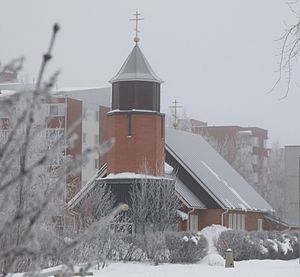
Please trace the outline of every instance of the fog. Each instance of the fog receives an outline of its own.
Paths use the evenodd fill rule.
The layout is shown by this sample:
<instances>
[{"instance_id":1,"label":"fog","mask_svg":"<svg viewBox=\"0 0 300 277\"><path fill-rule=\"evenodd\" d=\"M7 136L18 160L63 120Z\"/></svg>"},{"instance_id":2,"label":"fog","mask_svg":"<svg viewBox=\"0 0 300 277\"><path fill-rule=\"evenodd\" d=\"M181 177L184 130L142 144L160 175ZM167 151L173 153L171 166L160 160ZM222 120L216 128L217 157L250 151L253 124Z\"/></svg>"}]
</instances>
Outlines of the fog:
<instances>
[{"instance_id":1,"label":"fog","mask_svg":"<svg viewBox=\"0 0 300 277\"><path fill-rule=\"evenodd\" d=\"M281 145L292 144L300 144L300 128L297 120L300 114L300 91L299 64L293 64L293 78L288 97L278 100L285 94L286 82L284 78L274 92L267 94L279 75L277 71L281 44L275 41L282 35L286 24L295 23L295 16L283 0L226 0L207 1L135 0L104 1L98 0L81 1L71 0L47 0L7 1L1 0L0 5L1 13L0 36L0 60L5 63L23 54L26 59L24 70L20 76L24 81L32 82L37 74L42 54L49 42L52 24L57 21L62 28L54 49L54 58L48 69L49 74L60 68L58 88L69 87L82 87L109 86L108 80L116 74L133 47L134 23L128 20L137 9L145 20L140 23L140 47L158 76L164 80L162 87L162 110L166 111L173 100L177 99L184 108L188 116L207 122L211 125L230 125L255 126L268 129L270 141L280 140Z\"/></svg>"}]
</instances>

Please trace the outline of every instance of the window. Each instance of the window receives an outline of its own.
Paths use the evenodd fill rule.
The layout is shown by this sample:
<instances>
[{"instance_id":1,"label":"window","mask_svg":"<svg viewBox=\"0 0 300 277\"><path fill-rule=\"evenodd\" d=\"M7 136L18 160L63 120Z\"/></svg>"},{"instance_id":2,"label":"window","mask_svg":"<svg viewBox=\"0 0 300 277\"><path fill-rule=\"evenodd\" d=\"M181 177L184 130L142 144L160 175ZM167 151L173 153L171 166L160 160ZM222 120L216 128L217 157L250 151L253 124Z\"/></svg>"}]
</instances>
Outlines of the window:
<instances>
[{"instance_id":1,"label":"window","mask_svg":"<svg viewBox=\"0 0 300 277\"><path fill-rule=\"evenodd\" d=\"M261 219L257 219L257 231L263 231L263 220Z\"/></svg>"},{"instance_id":2,"label":"window","mask_svg":"<svg viewBox=\"0 0 300 277\"><path fill-rule=\"evenodd\" d=\"M229 213L229 217L228 218L229 220L228 227L232 229L243 230L245 229L245 214L235 214Z\"/></svg>"},{"instance_id":3,"label":"window","mask_svg":"<svg viewBox=\"0 0 300 277\"><path fill-rule=\"evenodd\" d=\"M236 228L237 224L237 218L236 220L237 216L236 214L233 214L232 219L233 217L232 222L232 228L234 229L238 229Z\"/></svg>"},{"instance_id":4,"label":"window","mask_svg":"<svg viewBox=\"0 0 300 277\"><path fill-rule=\"evenodd\" d=\"M232 220L232 215L230 212L229 217L229 222L228 227L232 229L233 229Z\"/></svg>"},{"instance_id":5,"label":"window","mask_svg":"<svg viewBox=\"0 0 300 277\"><path fill-rule=\"evenodd\" d=\"M192 214L189 217L190 221L189 223L190 231L198 231L198 215Z\"/></svg>"},{"instance_id":6,"label":"window","mask_svg":"<svg viewBox=\"0 0 300 277\"><path fill-rule=\"evenodd\" d=\"M241 229L241 214L237 214L237 220L236 229L239 229L237 230Z\"/></svg>"},{"instance_id":7,"label":"window","mask_svg":"<svg viewBox=\"0 0 300 277\"><path fill-rule=\"evenodd\" d=\"M64 104L50 104L48 107L48 116L64 116L65 114L64 108Z\"/></svg>"},{"instance_id":8,"label":"window","mask_svg":"<svg viewBox=\"0 0 300 277\"><path fill-rule=\"evenodd\" d=\"M259 145L259 138L257 137L252 137L252 145L256 147L260 146Z\"/></svg>"},{"instance_id":9,"label":"window","mask_svg":"<svg viewBox=\"0 0 300 277\"><path fill-rule=\"evenodd\" d=\"M86 143L86 133L84 131L82 134L82 139L83 143Z\"/></svg>"},{"instance_id":10,"label":"window","mask_svg":"<svg viewBox=\"0 0 300 277\"><path fill-rule=\"evenodd\" d=\"M263 147L266 148L267 148L267 139L264 139L263 142Z\"/></svg>"},{"instance_id":11,"label":"window","mask_svg":"<svg viewBox=\"0 0 300 277\"><path fill-rule=\"evenodd\" d=\"M242 222L241 220L242 228L240 229L245 230L245 214L242 214Z\"/></svg>"}]
</instances>

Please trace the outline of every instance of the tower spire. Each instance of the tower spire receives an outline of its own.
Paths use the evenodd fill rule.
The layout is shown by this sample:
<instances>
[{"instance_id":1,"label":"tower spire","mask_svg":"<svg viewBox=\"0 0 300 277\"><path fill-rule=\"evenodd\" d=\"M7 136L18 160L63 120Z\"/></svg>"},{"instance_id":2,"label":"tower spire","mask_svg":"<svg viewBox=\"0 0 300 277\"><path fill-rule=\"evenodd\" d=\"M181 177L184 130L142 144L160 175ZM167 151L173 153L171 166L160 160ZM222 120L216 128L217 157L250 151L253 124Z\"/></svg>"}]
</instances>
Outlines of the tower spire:
<instances>
[{"instance_id":1,"label":"tower spire","mask_svg":"<svg viewBox=\"0 0 300 277\"><path fill-rule=\"evenodd\" d=\"M137 10L135 14L132 14L136 17L134 18L128 19L131 21L135 21L135 34L134 41L136 44L137 45L140 39L139 40L138 34L140 31L138 29L138 21L143 20L145 19L143 18L139 18L140 13L139 15L138 11Z\"/></svg>"}]
</instances>

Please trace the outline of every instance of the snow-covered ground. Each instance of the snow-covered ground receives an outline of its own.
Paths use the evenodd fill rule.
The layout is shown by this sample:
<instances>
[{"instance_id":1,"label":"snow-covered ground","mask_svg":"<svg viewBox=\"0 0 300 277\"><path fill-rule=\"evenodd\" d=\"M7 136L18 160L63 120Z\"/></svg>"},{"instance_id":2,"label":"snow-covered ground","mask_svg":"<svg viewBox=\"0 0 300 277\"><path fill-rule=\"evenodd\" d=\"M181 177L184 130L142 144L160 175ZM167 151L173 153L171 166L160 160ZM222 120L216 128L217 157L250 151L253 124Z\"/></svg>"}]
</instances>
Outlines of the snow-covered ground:
<instances>
[{"instance_id":1,"label":"snow-covered ground","mask_svg":"<svg viewBox=\"0 0 300 277\"><path fill-rule=\"evenodd\" d=\"M132 263L112 263L106 268L94 271L94 276L97 277L149 277L180 277L184 276L189 277L197 277L201 276L206 277L222 277L226 276L239 277L258 277L262 276L269 277L300 277L300 266L298 258L297 260L286 261L276 260L256 260L235 262L235 268L226 268L222 266L211 266L207 264L199 263L201 264L183 264L185 265L177 264L165 264L156 266L148 264Z\"/></svg>"},{"instance_id":2,"label":"snow-covered ground","mask_svg":"<svg viewBox=\"0 0 300 277\"><path fill-rule=\"evenodd\" d=\"M151 264L139 263L131 263L115 262L109 263L106 267L99 270L95 268L87 271L93 271L95 277L184 277L200 277L198 276L207 277L258 277L262 276L267 277L300 277L300 268L299 259L295 260L286 261L278 260L256 260L235 262L235 268L226 268L223 266L211 266L203 262L203 261L197 264L163 264L156 266ZM55 270L61 268L61 266L44 270L43 269L41 276L50 276L49 272L56 273ZM12 277L22 277L27 276L21 273L9 275Z\"/></svg>"},{"instance_id":3,"label":"snow-covered ground","mask_svg":"<svg viewBox=\"0 0 300 277\"><path fill-rule=\"evenodd\" d=\"M269 277L300 277L300 268L299 259L287 261L277 260L254 260L235 262L234 264L234 268L224 268L225 261L218 253L214 245L215 242L222 231L227 230L225 227L217 225L213 225L203 229L199 233L206 237L208 244L208 253L198 264L163 264L156 266L150 264L136 263L111 263L108 267L94 271L94 276L99 277L142 277L180 277L184 276L189 277L222 277L226 276L231 277L258 277L262 276Z\"/></svg>"},{"instance_id":4,"label":"snow-covered ground","mask_svg":"<svg viewBox=\"0 0 300 277\"><path fill-rule=\"evenodd\" d=\"M198 276L207 277L235 277L258 277L262 276L267 277L300 277L300 266L299 259L286 261L280 260L254 260L234 262L234 268L224 268L225 261L218 253L214 243L218 238L221 232L228 229L219 225L212 225L200 231L199 234L205 236L208 242L207 256L204 257L199 263L193 264L162 264L155 266L149 263L112 262L108 262L108 265L98 271L96 266L87 271L93 271L95 277L159 277L200 277ZM49 276L56 273L64 267L61 266L54 267L42 270L40 276ZM25 274L14 274L10 277L23 277ZM75 269L78 273L79 269Z\"/></svg>"}]
</instances>

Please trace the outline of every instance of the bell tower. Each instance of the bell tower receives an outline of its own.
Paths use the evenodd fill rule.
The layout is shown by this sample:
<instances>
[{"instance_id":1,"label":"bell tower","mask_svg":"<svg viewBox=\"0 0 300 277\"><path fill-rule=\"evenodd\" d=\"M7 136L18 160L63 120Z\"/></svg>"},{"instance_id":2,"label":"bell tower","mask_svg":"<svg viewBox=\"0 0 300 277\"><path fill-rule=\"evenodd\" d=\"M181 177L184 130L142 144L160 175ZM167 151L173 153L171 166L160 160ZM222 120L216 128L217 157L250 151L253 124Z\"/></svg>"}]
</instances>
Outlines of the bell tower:
<instances>
[{"instance_id":1,"label":"bell tower","mask_svg":"<svg viewBox=\"0 0 300 277\"><path fill-rule=\"evenodd\" d=\"M160 112L160 86L163 81L155 74L147 60L143 54L138 44L139 42L137 26L138 20L141 20L136 12L135 16L136 26L136 36L134 39L135 45L116 76L111 79L112 87L112 103L111 110L108 114L109 137L115 137L115 143L107 155L108 174L112 173L114 174L126 172L147 174L161 177L164 173L164 156L165 136L164 132L165 126L165 115Z\"/></svg>"}]
</instances>

